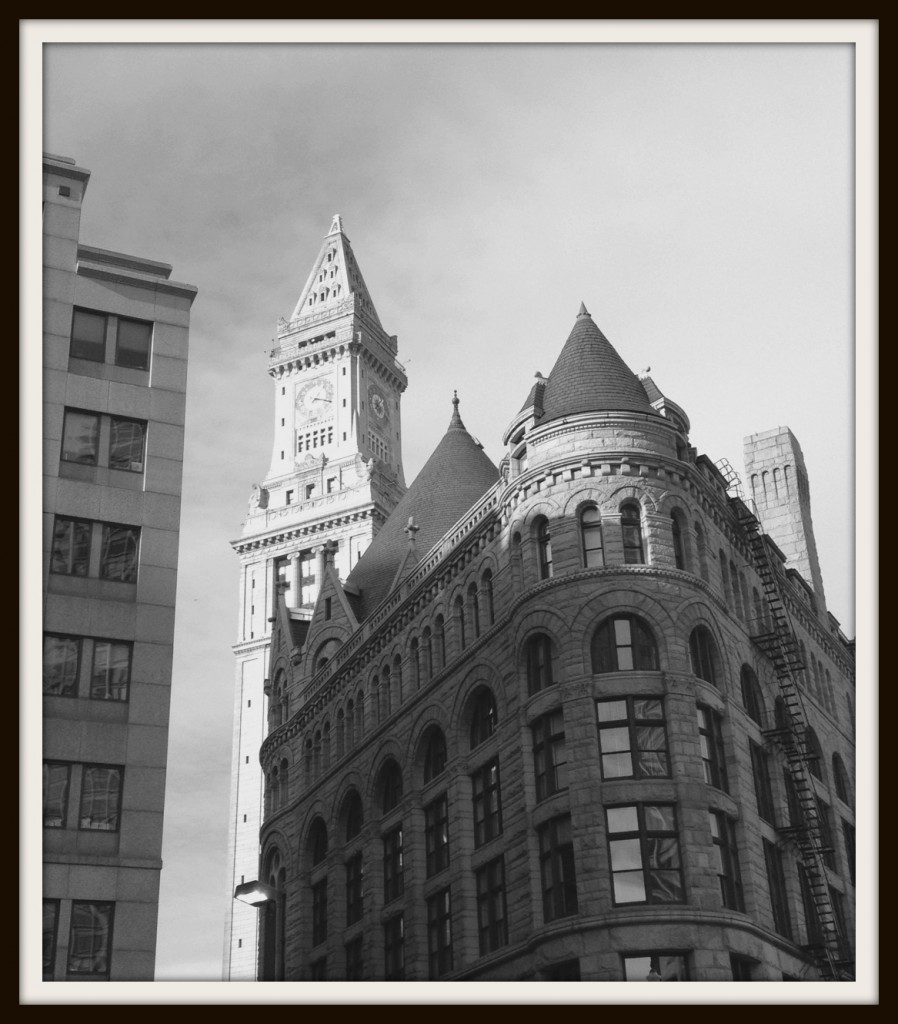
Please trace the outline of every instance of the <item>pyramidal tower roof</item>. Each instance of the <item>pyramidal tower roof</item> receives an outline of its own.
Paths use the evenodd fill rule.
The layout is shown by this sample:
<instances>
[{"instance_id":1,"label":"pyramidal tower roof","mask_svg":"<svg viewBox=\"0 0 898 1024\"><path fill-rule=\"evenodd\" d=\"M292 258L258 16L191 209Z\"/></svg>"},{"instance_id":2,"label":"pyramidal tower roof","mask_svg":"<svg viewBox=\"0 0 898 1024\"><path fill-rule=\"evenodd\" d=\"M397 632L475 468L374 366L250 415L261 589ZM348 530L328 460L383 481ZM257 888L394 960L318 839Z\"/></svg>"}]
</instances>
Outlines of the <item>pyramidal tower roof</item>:
<instances>
[{"instance_id":1,"label":"pyramidal tower roof","mask_svg":"<svg viewBox=\"0 0 898 1024\"><path fill-rule=\"evenodd\" d=\"M333 218L331 226L292 314L291 320L326 312L354 295L364 311L381 328L380 321L353 252L350 241L343 231L342 218L337 213Z\"/></svg>"},{"instance_id":2,"label":"pyramidal tower roof","mask_svg":"<svg viewBox=\"0 0 898 1024\"><path fill-rule=\"evenodd\" d=\"M465 427L458 411L458 395L453 397L453 412L447 431L405 494L350 573L346 584L358 588L360 620L370 615L387 595L401 565L408 560L410 545L415 561L427 553L462 516L474 505L499 478L499 471Z\"/></svg>"},{"instance_id":3,"label":"pyramidal tower roof","mask_svg":"<svg viewBox=\"0 0 898 1024\"><path fill-rule=\"evenodd\" d=\"M547 380L542 397L543 421L577 413L601 411L628 411L655 414L642 383L630 369L594 322L582 302L574 326Z\"/></svg>"}]
</instances>

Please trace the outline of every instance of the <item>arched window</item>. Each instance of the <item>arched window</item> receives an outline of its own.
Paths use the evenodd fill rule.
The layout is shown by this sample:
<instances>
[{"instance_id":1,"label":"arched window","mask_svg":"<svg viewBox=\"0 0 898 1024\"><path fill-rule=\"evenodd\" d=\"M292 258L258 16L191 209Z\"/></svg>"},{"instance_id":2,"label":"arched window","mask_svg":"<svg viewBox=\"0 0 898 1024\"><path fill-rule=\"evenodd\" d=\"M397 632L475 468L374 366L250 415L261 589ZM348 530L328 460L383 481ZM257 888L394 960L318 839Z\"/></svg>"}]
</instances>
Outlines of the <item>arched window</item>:
<instances>
[{"instance_id":1,"label":"arched window","mask_svg":"<svg viewBox=\"0 0 898 1024\"><path fill-rule=\"evenodd\" d=\"M322 763L325 771L330 767L330 723L326 721L323 728L322 747Z\"/></svg>"},{"instance_id":2,"label":"arched window","mask_svg":"<svg viewBox=\"0 0 898 1024\"><path fill-rule=\"evenodd\" d=\"M410 643L411 669L414 686L416 689L421 687L421 677L420 648L418 638L413 638Z\"/></svg>"},{"instance_id":3,"label":"arched window","mask_svg":"<svg viewBox=\"0 0 898 1024\"><path fill-rule=\"evenodd\" d=\"M316 816L310 828L308 843L308 847L311 865L314 866L322 862L326 857L328 850L328 839L326 826L322 818Z\"/></svg>"},{"instance_id":4,"label":"arched window","mask_svg":"<svg viewBox=\"0 0 898 1024\"><path fill-rule=\"evenodd\" d=\"M752 588L753 614L753 628L750 632L754 635L758 635L767 631L766 618L763 605L757 588Z\"/></svg>"},{"instance_id":5,"label":"arched window","mask_svg":"<svg viewBox=\"0 0 898 1024\"><path fill-rule=\"evenodd\" d=\"M383 700L380 689L380 684L379 675L375 674L372 678L369 687L370 706L374 712L374 719L378 724L384 720L384 715Z\"/></svg>"},{"instance_id":6,"label":"arched window","mask_svg":"<svg viewBox=\"0 0 898 1024\"><path fill-rule=\"evenodd\" d=\"M692 671L694 675L710 683L715 686L720 687L722 676L719 654L715 640L707 627L699 625L692 630L689 643Z\"/></svg>"},{"instance_id":7,"label":"arched window","mask_svg":"<svg viewBox=\"0 0 898 1024\"><path fill-rule=\"evenodd\" d=\"M360 689L357 694L355 711L356 713L356 724L355 731L356 741L361 740L364 734L365 717L364 708L364 693Z\"/></svg>"},{"instance_id":8,"label":"arched window","mask_svg":"<svg viewBox=\"0 0 898 1024\"><path fill-rule=\"evenodd\" d=\"M549 579L552 575L552 561L551 538L548 520L544 516L540 516L534 522L534 534L537 546L538 573L540 579Z\"/></svg>"},{"instance_id":9,"label":"arched window","mask_svg":"<svg viewBox=\"0 0 898 1024\"><path fill-rule=\"evenodd\" d=\"M580 515L580 522L582 547L583 565L588 568L604 566L603 539L601 517L597 508L593 505L583 509Z\"/></svg>"},{"instance_id":10,"label":"arched window","mask_svg":"<svg viewBox=\"0 0 898 1024\"><path fill-rule=\"evenodd\" d=\"M402 703L403 699L402 666L402 661L401 656L397 653L394 658L393 663L393 670L394 688L398 705Z\"/></svg>"},{"instance_id":11,"label":"arched window","mask_svg":"<svg viewBox=\"0 0 898 1024\"><path fill-rule=\"evenodd\" d=\"M835 713L835 699L832 684L831 674L828 669L824 668L824 672L826 683L826 704L827 708L831 713Z\"/></svg>"},{"instance_id":12,"label":"arched window","mask_svg":"<svg viewBox=\"0 0 898 1024\"><path fill-rule=\"evenodd\" d=\"M747 623L751 618L751 607L749 601L749 593L744 573L740 571L738 575L740 589L741 591L744 619Z\"/></svg>"},{"instance_id":13,"label":"arched window","mask_svg":"<svg viewBox=\"0 0 898 1024\"><path fill-rule=\"evenodd\" d=\"M815 731L812 727L808 726L805 731L805 759L810 773L816 778L821 781L825 781L823 752L819 740Z\"/></svg>"},{"instance_id":14,"label":"arched window","mask_svg":"<svg viewBox=\"0 0 898 1024\"><path fill-rule=\"evenodd\" d=\"M683 515L679 510L672 510L671 519L672 539L673 543L675 566L680 569L688 569L686 554Z\"/></svg>"},{"instance_id":15,"label":"arched window","mask_svg":"<svg viewBox=\"0 0 898 1024\"><path fill-rule=\"evenodd\" d=\"M744 615L742 606L738 574L734 564L731 560L730 565L730 582L732 590L733 602L737 615L740 619L744 619Z\"/></svg>"},{"instance_id":16,"label":"arched window","mask_svg":"<svg viewBox=\"0 0 898 1024\"><path fill-rule=\"evenodd\" d=\"M454 613L455 625L459 642L459 649L464 650L466 643L464 603L460 594L454 601Z\"/></svg>"},{"instance_id":17,"label":"arched window","mask_svg":"<svg viewBox=\"0 0 898 1024\"><path fill-rule=\"evenodd\" d=\"M850 787L847 772L843 760L839 754L835 753L832 758L832 768L834 785L836 794L840 800L847 804L851 803Z\"/></svg>"},{"instance_id":18,"label":"arched window","mask_svg":"<svg viewBox=\"0 0 898 1024\"><path fill-rule=\"evenodd\" d=\"M320 730L317 730L314 735L313 758L313 770L316 778L320 775L321 768L322 735Z\"/></svg>"},{"instance_id":19,"label":"arched window","mask_svg":"<svg viewBox=\"0 0 898 1024\"><path fill-rule=\"evenodd\" d=\"M470 746L472 750L494 734L497 724L497 712L495 700L491 691L486 687L480 687L475 693L473 701L470 731Z\"/></svg>"},{"instance_id":20,"label":"arched window","mask_svg":"<svg viewBox=\"0 0 898 1024\"><path fill-rule=\"evenodd\" d=\"M383 708L383 718L388 717L394 709L393 704L391 686L390 669L388 665L383 665L381 673L381 696Z\"/></svg>"},{"instance_id":21,"label":"arched window","mask_svg":"<svg viewBox=\"0 0 898 1024\"><path fill-rule=\"evenodd\" d=\"M401 798L403 789L401 772L396 762L389 758L381 769L378 789L381 800L382 813L386 814L397 806Z\"/></svg>"},{"instance_id":22,"label":"arched window","mask_svg":"<svg viewBox=\"0 0 898 1024\"><path fill-rule=\"evenodd\" d=\"M641 508L637 502L627 502L620 508L624 559L625 564L645 564L641 517Z\"/></svg>"},{"instance_id":23,"label":"arched window","mask_svg":"<svg viewBox=\"0 0 898 1024\"><path fill-rule=\"evenodd\" d=\"M433 725L428 731L427 737L425 742L423 772L423 783L428 783L442 773L446 766L447 754L445 738L441 729Z\"/></svg>"},{"instance_id":24,"label":"arched window","mask_svg":"<svg viewBox=\"0 0 898 1024\"><path fill-rule=\"evenodd\" d=\"M487 625L492 626L495 621L493 598L493 575L491 569L486 569L481 578L481 590L483 591Z\"/></svg>"},{"instance_id":25,"label":"arched window","mask_svg":"<svg viewBox=\"0 0 898 1024\"><path fill-rule=\"evenodd\" d=\"M438 615L435 620L434 625L434 669L437 674L446 666L445 623L442 615Z\"/></svg>"},{"instance_id":26,"label":"arched window","mask_svg":"<svg viewBox=\"0 0 898 1024\"><path fill-rule=\"evenodd\" d=\"M363 812L361 799L357 791L353 789L346 796L343 803L342 819L344 823L344 838L347 843L360 834L363 823Z\"/></svg>"},{"instance_id":27,"label":"arched window","mask_svg":"<svg viewBox=\"0 0 898 1024\"><path fill-rule=\"evenodd\" d=\"M528 687L528 694L532 695L545 688L553 685L552 656L552 646L550 638L546 635L540 633L529 637L525 643L524 650Z\"/></svg>"},{"instance_id":28,"label":"arched window","mask_svg":"<svg viewBox=\"0 0 898 1024\"><path fill-rule=\"evenodd\" d=\"M792 725L792 717L786 706L784 699L779 695L774 702L774 717L775 725L778 730L784 730L791 729Z\"/></svg>"},{"instance_id":29,"label":"arched window","mask_svg":"<svg viewBox=\"0 0 898 1024\"><path fill-rule=\"evenodd\" d=\"M432 678L433 672L432 635L429 625L422 632L422 661L423 681L429 682Z\"/></svg>"},{"instance_id":30,"label":"arched window","mask_svg":"<svg viewBox=\"0 0 898 1024\"><path fill-rule=\"evenodd\" d=\"M347 703L346 712L346 751L354 749L355 741L356 708L354 699L350 698Z\"/></svg>"},{"instance_id":31,"label":"arched window","mask_svg":"<svg viewBox=\"0 0 898 1024\"><path fill-rule=\"evenodd\" d=\"M476 583L472 582L468 588L468 601L471 611L471 620L475 639L480 636L480 616L479 601Z\"/></svg>"},{"instance_id":32,"label":"arched window","mask_svg":"<svg viewBox=\"0 0 898 1024\"><path fill-rule=\"evenodd\" d=\"M764 704L762 692L755 673L748 665L743 664L740 675L742 702L751 719L763 728L764 722Z\"/></svg>"},{"instance_id":33,"label":"arched window","mask_svg":"<svg viewBox=\"0 0 898 1024\"><path fill-rule=\"evenodd\" d=\"M733 607L732 595L728 573L726 559L723 550L719 549L718 555L719 557L722 585L724 601L728 607Z\"/></svg>"},{"instance_id":34,"label":"arched window","mask_svg":"<svg viewBox=\"0 0 898 1024\"><path fill-rule=\"evenodd\" d=\"M694 527L699 564L699 570L701 578L708 583L709 580L709 574L707 554L707 547L704 532L700 524L696 523Z\"/></svg>"},{"instance_id":35,"label":"arched window","mask_svg":"<svg viewBox=\"0 0 898 1024\"><path fill-rule=\"evenodd\" d=\"M279 769L278 802L280 806L285 806L289 800L289 791L288 787L289 775L289 765L287 760L284 758L280 760Z\"/></svg>"},{"instance_id":36,"label":"arched window","mask_svg":"<svg viewBox=\"0 0 898 1024\"><path fill-rule=\"evenodd\" d=\"M592 662L592 672L597 673L637 670L642 671L654 671L658 669L657 647L651 630L645 622L636 616L623 615L610 617L602 622L594 633L591 646Z\"/></svg>"},{"instance_id":37,"label":"arched window","mask_svg":"<svg viewBox=\"0 0 898 1024\"><path fill-rule=\"evenodd\" d=\"M275 847L266 854L265 867L262 873L262 880L276 890L277 895L275 900L264 905L262 912L261 927L261 967L260 976L263 981L283 980L285 976L285 901L286 870L279 851Z\"/></svg>"},{"instance_id":38,"label":"arched window","mask_svg":"<svg viewBox=\"0 0 898 1024\"><path fill-rule=\"evenodd\" d=\"M311 737L307 739L305 746L305 773L307 783L313 782L314 778L313 749L313 743Z\"/></svg>"},{"instance_id":39,"label":"arched window","mask_svg":"<svg viewBox=\"0 0 898 1024\"><path fill-rule=\"evenodd\" d=\"M345 752L345 714L343 708L340 708L337 713L336 722L336 757L341 759Z\"/></svg>"}]
</instances>

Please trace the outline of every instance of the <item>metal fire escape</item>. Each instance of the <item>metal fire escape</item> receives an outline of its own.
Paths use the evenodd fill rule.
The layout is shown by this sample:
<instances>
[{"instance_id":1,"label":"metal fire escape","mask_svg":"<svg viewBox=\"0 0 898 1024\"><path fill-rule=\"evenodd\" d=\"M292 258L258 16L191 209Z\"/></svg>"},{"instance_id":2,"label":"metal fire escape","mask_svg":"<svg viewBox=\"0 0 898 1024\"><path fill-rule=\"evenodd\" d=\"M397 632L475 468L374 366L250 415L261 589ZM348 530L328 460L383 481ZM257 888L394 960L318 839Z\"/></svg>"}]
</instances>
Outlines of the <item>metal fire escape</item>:
<instances>
[{"instance_id":1,"label":"metal fire escape","mask_svg":"<svg viewBox=\"0 0 898 1024\"><path fill-rule=\"evenodd\" d=\"M808 743L808 722L794 675L805 667L780 590L779 580L763 530L752 501L743 497L738 474L724 459L716 464L728 482L729 502L749 542L755 568L762 583L768 615L756 624L751 638L772 662L782 699L780 711L773 728L764 730L764 735L775 740L783 750L794 787L795 799L789 803L789 826L778 829L779 833L794 841L799 851L818 926L816 936L809 936L808 949L823 980L848 980L853 978L853 963L836 921L826 875L825 858L833 849L828 845L808 764L817 759L818 753Z\"/></svg>"}]
</instances>

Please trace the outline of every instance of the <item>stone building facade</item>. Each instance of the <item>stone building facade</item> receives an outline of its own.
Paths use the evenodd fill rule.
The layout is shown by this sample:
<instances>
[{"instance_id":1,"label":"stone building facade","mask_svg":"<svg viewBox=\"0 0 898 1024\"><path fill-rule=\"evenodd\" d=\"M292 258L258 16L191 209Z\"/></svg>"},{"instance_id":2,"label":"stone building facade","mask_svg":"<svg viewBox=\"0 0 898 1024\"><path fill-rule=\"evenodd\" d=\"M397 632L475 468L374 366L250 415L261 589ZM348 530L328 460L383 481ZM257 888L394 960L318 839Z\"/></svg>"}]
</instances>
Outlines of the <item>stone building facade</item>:
<instances>
[{"instance_id":1,"label":"stone building facade","mask_svg":"<svg viewBox=\"0 0 898 1024\"><path fill-rule=\"evenodd\" d=\"M154 973L178 552L189 322L196 287L171 280L169 265L80 243L81 208L90 173L67 158L45 155L43 167L43 911L43 976L45 980L152 980Z\"/></svg>"},{"instance_id":2,"label":"stone building facade","mask_svg":"<svg viewBox=\"0 0 898 1024\"><path fill-rule=\"evenodd\" d=\"M505 433L506 454L496 468L464 426L456 397L444 438L348 574L340 537L320 546L317 600L301 626L281 593L272 625L266 682L268 730L259 757L264 786L259 869L260 942L258 976L265 980L811 980L851 976L854 917L854 793L853 648L825 608L810 520L806 476L798 444L786 428L747 440L749 476L781 470L783 527L765 535L734 475L690 446L688 416L649 379L635 376L582 307L549 377L539 377ZM774 504L757 502L762 525ZM778 545L787 533L795 545L787 555Z\"/></svg>"}]
</instances>

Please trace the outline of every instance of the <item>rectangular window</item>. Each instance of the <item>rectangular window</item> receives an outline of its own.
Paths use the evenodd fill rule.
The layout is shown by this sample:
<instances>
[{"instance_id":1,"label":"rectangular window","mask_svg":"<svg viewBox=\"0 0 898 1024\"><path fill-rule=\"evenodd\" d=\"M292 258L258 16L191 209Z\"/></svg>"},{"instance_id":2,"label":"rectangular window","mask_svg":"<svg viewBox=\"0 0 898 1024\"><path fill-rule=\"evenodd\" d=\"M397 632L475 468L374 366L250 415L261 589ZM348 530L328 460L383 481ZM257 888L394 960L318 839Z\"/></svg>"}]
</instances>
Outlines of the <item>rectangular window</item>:
<instances>
[{"instance_id":1,"label":"rectangular window","mask_svg":"<svg viewBox=\"0 0 898 1024\"><path fill-rule=\"evenodd\" d=\"M71 923L67 967L67 974L105 979L109 977L111 943L114 914L114 902L88 902L74 901L71 907Z\"/></svg>"},{"instance_id":2,"label":"rectangular window","mask_svg":"<svg viewBox=\"0 0 898 1024\"><path fill-rule=\"evenodd\" d=\"M43 951L42 980L53 980L55 968L57 937L60 904L59 900L47 899L43 901Z\"/></svg>"},{"instance_id":3,"label":"rectangular window","mask_svg":"<svg viewBox=\"0 0 898 1024\"><path fill-rule=\"evenodd\" d=\"M559 709L539 718L532 727L534 766L537 798L538 802L568 787L564 725L563 712Z\"/></svg>"},{"instance_id":4,"label":"rectangular window","mask_svg":"<svg viewBox=\"0 0 898 1024\"><path fill-rule=\"evenodd\" d=\"M94 466L98 465L100 426L100 418L99 414L66 409L64 416L61 457L62 461Z\"/></svg>"},{"instance_id":5,"label":"rectangular window","mask_svg":"<svg viewBox=\"0 0 898 1024\"><path fill-rule=\"evenodd\" d=\"M80 576L87 576L89 570L92 524L88 521L55 516L50 568L52 573Z\"/></svg>"},{"instance_id":6,"label":"rectangular window","mask_svg":"<svg viewBox=\"0 0 898 1024\"><path fill-rule=\"evenodd\" d=\"M403 838L401 824L383 836L383 868L384 890L384 904L388 903L402 894L404 890L403 867Z\"/></svg>"},{"instance_id":7,"label":"rectangular window","mask_svg":"<svg viewBox=\"0 0 898 1024\"><path fill-rule=\"evenodd\" d=\"M709 815L709 823L716 856L716 864L721 893L722 906L742 913L745 909L734 822L723 813L711 811Z\"/></svg>"},{"instance_id":8,"label":"rectangular window","mask_svg":"<svg viewBox=\"0 0 898 1024\"><path fill-rule=\"evenodd\" d=\"M361 850L345 863L346 883L346 924L349 926L361 920L363 912L363 861Z\"/></svg>"},{"instance_id":9,"label":"rectangular window","mask_svg":"<svg viewBox=\"0 0 898 1024\"><path fill-rule=\"evenodd\" d=\"M70 357L98 362L105 362L107 318L104 314L89 312L85 310L74 309L73 316L70 350Z\"/></svg>"},{"instance_id":10,"label":"rectangular window","mask_svg":"<svg viewBox=\"0 0 898 1024\"><path fill-rule=\"evenodd\" d=\"M312 885L312 947L316 946L325 941L327 937L327 877Z\"/></svg>"},{"instance_id":11,"label":"rectangular window","mask_svg":"<svg viewBox=\"0 0 898 1024\"><path fill-rule=\"evenodd\" d=\"M661 698L629 697L625 698L596 701L599 727L599 742L603 775L604 779L628 778L669 777L670 771L663 703Z\"/></svg>"},{"instance_id":12,"label":"rectangular window","mask_svg":"<svg viewBox=\"0 0 898 1024\"><path fill-rule=\"evenodd\" d=\"M143 472L145 456L146 422L138 420L115 417L110 417L110 436L108 462L109 468L130 472Z\"/></svg>"},{"instance_id":13,"label":"rectangular window","mask_svg":"<svg viewBox=\"0 0 898 1024\"><path fill-rule=\"evenodd\" d=\"M855 886L855 827L850 823L842 818L842 828L844 847L849 875L851 884Z\"/></svg>"},{"instance_id":14,"label":"rectangular window","mask_svg":"<svg viewBox=\"0 0 898 1024\"><path fill-rule=\"evenodd\" d=\"M472 775L474 822L474 838L476 848L500 835L502 831L501 812L501 802L498 761L494 758Z\"/></svg>"},{"instance_id":15,"label":"rectangular window","mask_svg":"<svg viewBox=\"0 0 898 1024\"><path fill-rule=\"evenodd\" d=\"M792 936L792 931L788 905L784 872L780 850L769 840L763 839L763 845L768 883L770 893L774 928L779 933L791 940Z\"/></svg>"},{"instance_id":16,"label":"rectangular window","mask_svg":"<svg viewBox=\"0 0 898 1024\"><path fill-rule=\"evenodd\" d=\"M133 644L129 642L106 640L95 640L93 644L93 653L90 684L90 698L99 700L128 701Z\"/></svg>"},{"instance_id":17,"label":"rectangular window","mask_svg":"<svg viewBox=\"0 0 898 1024\"><path fill-rule=\"evenodd\" d=\"M119 317L117 323L115 361L117 366L127 367L143 370L149 369L150 353L150 346L153 323Z\"/></svg>"},{"instance_id":18,"label":"rectangular window","mask_svg":"<svg viewBox=\"0 0 898 1024\"><path fill-rule=\"evenodd\" d=\"M649 903L680 903L685 899L680 859L675 807L671 805L639 804L606 809L614 904Z\"/></svg>"},{"instance_id":19,"label":"rectangular window","mask_svg":"<svg viewBox=\"0 0 898 1024\"><path fill-rule=\"evenodd\" d=\"M425 818L426 874L428 878L449 866L448 815L448 798L443 794L424 808Z\"/></svg>"},{"instance_id":20,"label":"rectangular window","mask_svg":"<svg viewBox=\"0 0 898 1024\"><path fill-rule=\"evenodd\" d=\"M703 705L697 705L697 714L700 745L705 780L707 784L727 792L726 764L722 733L722 716L717 712Z\"/></svg>"},{"instance_id":21,"label":"rectangular window","mask_svg":"<svg viewBox=\"0 0 898 1024\"><path fill-rule=\"evenodd\" d=\"M750 958L734 954L730 954L730 963L732 976L732 980L737 981L751 981L755 980L753 976L754 971L757 961Z\"/></svg>"},{"instance_id":22,"label":"rectangular window","mask_svg":"<svg viewBox=\"0 0 898 1024\"><path fill-rule=\"evenodd\" d=\"M485 865L476 872L476 883L479 945L481 957L507 944L507 916L503 857L499 857Z\"/></svg>"},{"instance_id":23,"label":"rectangular window","mask_svg":"<svg viewBox=\"0 0 898 1024\"><path fill-rule=\"evenodd\" d=\"M664 953L650 952L647 953L628 954L622 957L624 980L628 982L661 981L688 981L686 953Z\"/></svg>"},{"instance_id":24,"label":"rectangular window","mask_svg":"<svg viewBox=\"0 0 898 1024\"><path fill-rule=\"evenodd\" d=\"M453 969L451 926L450 891L447 887L427 899L428 940L429 960L429 972L432 979L440 977Z\"/></svg>"},{"instance_id":25,"label":"rectangular window","mask_svg":"<svg viewBox=\"0 0 898 1024\"><path fill-rule=\"evenodd\" d=\"M809 878L806 870L803 864L799 863L799 884L802 900L802 906L805 923L806 945L813 947L820 947L825 945L824 935L818 915L818 911L815 903Z\"/></svg>"},{"instance_id":26,"label":"rectangular window","mask_svg":"<svg viewBox=\"0 0 898 1024\"><path fill-rule=\"evenodd\" d=\"M771 785L768 754L765 750L756 744L750 743L750 752L756 797L759 816L770 824L775 826L775 807Z\"/></svg>"},{"instance_id":27,"label":"rectangular window","mask_svg":"<svg viewBox=\"0 0 898 1024\"><path fill-rule=\"evenodd\" d=\"M43 694L71 697L77 697L82 642L80 637L45 634L43 640Z\"/></svg>"},{"instance_id":28,"label":"rectangular window","mask_svg":"<svg viewBox=\"0 0 898 1024\"><path fill-rule=\"evenodd\" d=\"M345 945L345 952L346 964L345 979L349 981L359 981L363 979L363 941L361 936L357 937Z\"/></svg>"},{"instance_id":29,"label":"rectangular window","mask_svg":"<svg viewBox=\"0 0 898 1024\"><path fill-rule=\"evenodd\" d=\"M571 823L570 815L564 815L548 822L538 830L539 840L544 922L548 922L577 913L578 907Z\"/></svg>"},{"instance_id":30,"label":"rectangular window","mask_svg":"<svg viewBox=\"0 0 898 1024\"><path fill-rule=\"evenodd\" d=\"M385 958L384 975L384 980L391 981L404 980L405 976L404 951L404 917L400 915L387 921L384 925L384 954Z\"/></svg>"},{"instance_id":31,"label":"rectangular window","mask_svg":"<svg viewBox=\"0 0 898 1024\"><path fill-rule=\"evenodd\" d=\"M67 807L70 779L71 766L66 763L44 762L43 767L43 828L66 828Z\"/></svg>"},{"instance_id":32,"label":"rectangular window","mask_svg":"<svg viewBox=\"0 0 898 1024\"><path fill-rule=\"evenodd\" d=\"M84 765L82 770L81 797L79 815L79 828L83 830L119 831L122 786L124 769L122 767L99 765Z\"/></svg>"},{"instance_id":33,"label":"rectangular window","mask_svg":"<svg viewBox=\"0 0 898 1024\"><path fill-rule=\"evenodd\" d=\"M102 524L102 532L100 570L100 578L135 584L137 579L140 527L112 524Z\"/></svg>"},{"instance_id":34,"label":"rectangular window","mask_svg":"<svg viewBox=\"0 0 898 1024\"><path fill-rule=\"evenodd\" d=\"M835 845L832 824L832 812L830 806L818 797L816 801L821 842L823 848L822 857L825 865L829 870L837 871L837 864L835 854Z\"/></svg>"}]
</instances>

